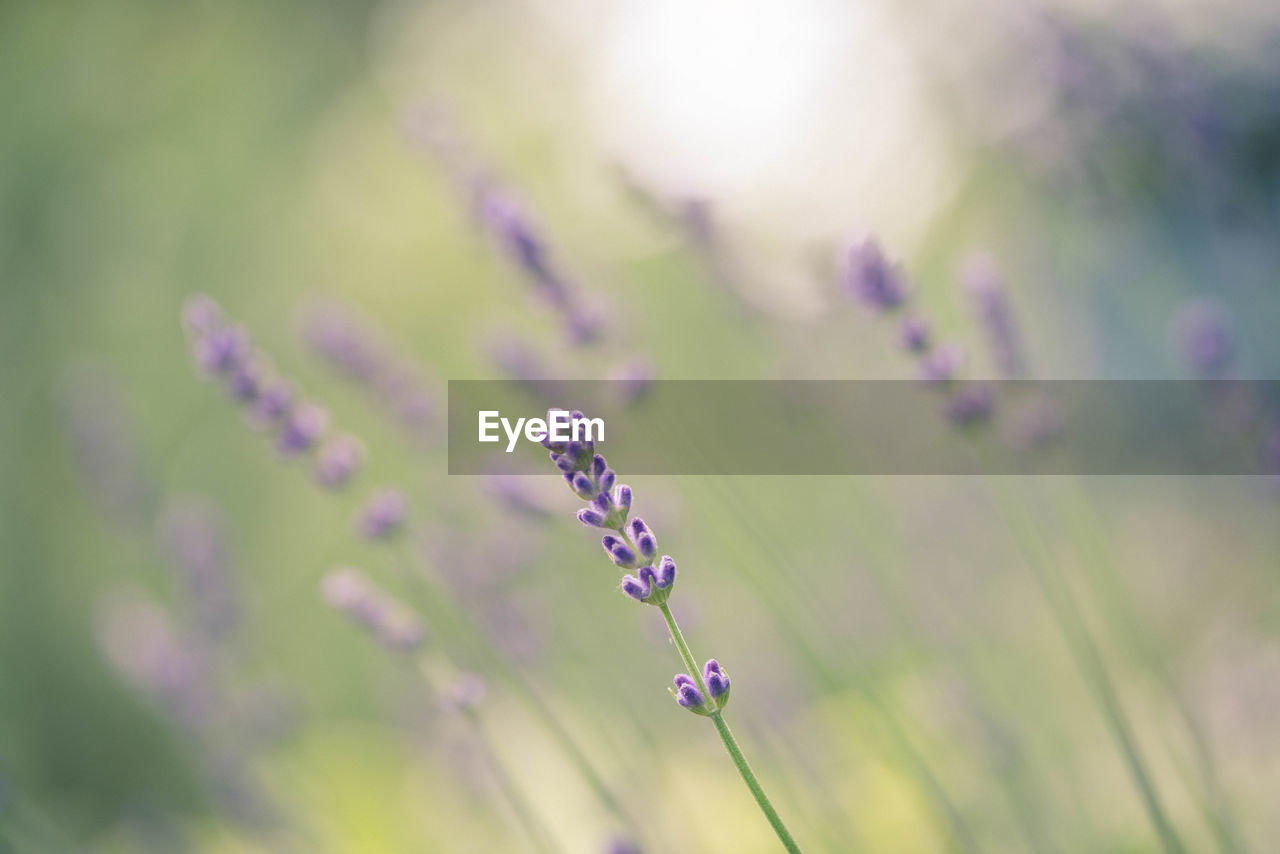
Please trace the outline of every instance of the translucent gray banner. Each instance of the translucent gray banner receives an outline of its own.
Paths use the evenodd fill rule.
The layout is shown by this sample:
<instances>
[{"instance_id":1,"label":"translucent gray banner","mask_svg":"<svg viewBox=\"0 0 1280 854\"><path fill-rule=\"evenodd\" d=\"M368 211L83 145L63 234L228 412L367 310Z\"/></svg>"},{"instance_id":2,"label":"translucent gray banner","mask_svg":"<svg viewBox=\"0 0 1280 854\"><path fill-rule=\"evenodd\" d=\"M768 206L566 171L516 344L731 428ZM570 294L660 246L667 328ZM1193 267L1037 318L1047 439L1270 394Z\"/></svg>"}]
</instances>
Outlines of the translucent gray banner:
<instances>
[{"instance_id":1,"label":"translucent gray banner","mask_svg":"<svg viewBox=\"0 0 1280 854\"><path fill-rule=\"evenodd\" d=\"M688 381L658 381L645 386L609 381L449 381L448 442L450 474L554 472L545 449L532 439L549 410L580 410L604 428L596 446L615 470L629 474L818 475L899 474L1268 475L1280 472L1280 381L1046 381L965 382L942 386L910 381Z\"/></svg>"}]
</instances>

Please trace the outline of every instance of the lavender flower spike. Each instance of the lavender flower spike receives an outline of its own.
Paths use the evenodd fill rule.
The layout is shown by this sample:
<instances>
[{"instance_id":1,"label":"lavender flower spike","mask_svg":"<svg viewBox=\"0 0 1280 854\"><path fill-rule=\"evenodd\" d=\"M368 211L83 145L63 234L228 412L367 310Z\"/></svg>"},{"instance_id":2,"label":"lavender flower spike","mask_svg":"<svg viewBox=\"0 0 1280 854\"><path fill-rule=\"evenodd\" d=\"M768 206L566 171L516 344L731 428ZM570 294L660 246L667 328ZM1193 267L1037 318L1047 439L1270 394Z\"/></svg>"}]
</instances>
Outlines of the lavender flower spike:
<instances>
[{"instance_id":1,"label":"lavender flower spike","mask_svg":"<svg viewBox=\"0 0 1280 854\"><path fill-rule=\"evenodd\" d=\"M563 472L570 487L581 496L585 491L575 481L580 473L595 490L591 503L579 511L578 518L587 525L610 528L617 533L603 536L601 544L615 564L629 568L639 567L637 575L626 574L621 581L622 592L630 598L659 608L683 662L697 674L695 659L667 602L674 584L677 566L670 556L664 554L655 570L653 560L657 552L656 537L641 518L626 521L632 502L632 491L627 485L618 485L611 499L608 494L615 477L602 455L595 454L592 443L583 443L580 450L567 443L561 446L544 438L543 444L549 448L551 460ZM790 854L800 854L800 849L756 778L721 713L729 695L729 678L717 662L709 660L697 679L686 673L675 675L671 692L679 705L701 716L712 718L721 739L760 808ZM572 418L583 418L581 412L572 412Z\"/></svg>"},{"instance_id":2,"label":"lavender flower spike","mask_svg":"<svg viewBox=\"0 0 1280 854\"><path fill-rule=\"evenodd\" d=\"M969 258L965 263L962 275L963 282L971 297L975 311L984 329L997 368L1005 378L1020 378L1026 375L1026 362L1000 273L993 258L983 252Z\"/></svg>"}]
</instances>

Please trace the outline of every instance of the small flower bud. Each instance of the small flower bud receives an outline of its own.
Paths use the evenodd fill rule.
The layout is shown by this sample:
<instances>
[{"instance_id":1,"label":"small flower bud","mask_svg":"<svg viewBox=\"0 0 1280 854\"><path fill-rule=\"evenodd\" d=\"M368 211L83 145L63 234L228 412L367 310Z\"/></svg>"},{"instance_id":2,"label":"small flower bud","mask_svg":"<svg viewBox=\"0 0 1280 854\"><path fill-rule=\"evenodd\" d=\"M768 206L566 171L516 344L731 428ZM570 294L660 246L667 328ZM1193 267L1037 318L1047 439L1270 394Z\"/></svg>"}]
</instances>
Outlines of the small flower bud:
<instances>
[{"instance_id":1,"label":"small flower bud","mask_svg":"<svg viewBox=\"0 0 1280 854\"><path fill-rule=\"evenodd\" d=\"M651 591L650 584L646 581L642 581L628 574L623 577L621 585L622 592L626 595L638 601L643 602L647 599Z\"/></svg>"},{"instance_id":2,"label":"small flower bud","mask_svg":"<svg viewBox=\"0 0 1280 854\"><path fill-rule=\"evenodd\" d=\"M712 700L716 701L717 706L722 708L727 699L730 687L729 678L715 659L709 659L704 666L704 681Z\"/></svg>"},{"instance_id":3,"label":"small flower bud","mask_svg":"<svg viewBox=\"0 0 1280 854\"><path fill-rule=\"evenodd\" d=\"M592 475L597 478L601 477L607 469L607 464L605 458L601 455L597 454L592 458L591 471Z\"/></svg>"},{"instance_id":4,"label":"small flower bud","mask_svg":"<svg viewBox=\"0 0 1280 854\"><path fill-rule=\"evenodd\" d=\"M611 469L606 469L600 476L598 480L598 488L603 492L608 492L612 490L616 477L616 473Z\"/></svg>"},{"instance_id":5,"label":"small flower bud","mask_svg":"<svg viewBox=\"0 0 1280 854\"><path fill-rule=\"evenodd\" d=\"M629 511L632 501L632 491L630 487L624 484L616 487L614 498L616 505L625 513Z\"/></svg>"},{"instance_id":6,"label":"small flower bud","mask_svg":"<svg viewBox=\"0 0 1280 854\"><path fill-rule=\"evenodd\" d=\"M596 494L596 488L591 479L581 472L574 473L571 485L574 491L577 495L585 500L591 500Z\"/></svg>"},{"instance_id":7,"label":"small flower bud","mask_svg":"<svg viewBox=\"0 0 1280 854\"><path fill-rule=\"evenodd\" d=\"M603 527L606 520L604 515L591 508L584 508L578 511L577 518L585 525L592 527Z\"/></svg>"},{"instance_id":8,"label":"small flower bud","mask_svg":"<svg viewBox=\"0 0 1280 854\"><path fill-rule=\"evenodd\" d=\"M669 589L674 583L676 572L676 565L673 559L669 556L663 556L658 566L656 573L656 584L661 589Z\"/></svg>"},{"instance_id":9,"label":"small flower bud","mask_svg":"<svg viewBox=\"0 0 1280 854\"><path fill-rule=\"evenodd\" d=\"M673 692L679 705L687 709L704 714L705 699L692 677L685 674L679 674L673 680L675 688Z\"/></svg>"},{"instance_id":10,"label":"small flower bud","mask_svg":"<svg viewBox=\"0 0 1280 854\"><path fill-rule=\"evenodd\" d=\"M593 503L596 509L600 512L607 515L612 511L614 506L612 499L607 491L601 491L594 498Z\"/></svg>"},{"instance_id":11,"label":"small flower bud","mask_svg":"<svg viewBox=\"0 0 1280 854\"><path fill-rule=\"evenodd\" d=\"M621 539L612 535L607 535L602 540L602 545L617 565L625 567L636 567L636 556L632 549Z\"/></svg>"},{"instance_id":12,"label":"small flower bud","mask_svg":"<svg viewBox=\"0 0 1280 854\"><path fill-rule=\"evenodd\" d=\"M631 523L632 536L641 555L646 559L651 559L656 555L657 549L656 538L643 520L637 517Z\"/></svg>"}]
</instances>

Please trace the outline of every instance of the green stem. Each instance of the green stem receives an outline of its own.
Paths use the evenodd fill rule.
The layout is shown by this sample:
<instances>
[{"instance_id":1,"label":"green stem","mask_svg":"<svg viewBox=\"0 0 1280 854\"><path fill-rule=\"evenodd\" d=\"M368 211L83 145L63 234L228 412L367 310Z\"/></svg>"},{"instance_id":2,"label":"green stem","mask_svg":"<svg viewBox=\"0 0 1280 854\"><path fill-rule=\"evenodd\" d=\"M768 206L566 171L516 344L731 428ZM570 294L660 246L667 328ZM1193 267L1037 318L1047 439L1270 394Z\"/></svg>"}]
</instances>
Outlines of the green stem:
<instances>
[{"instance_id":1,"label":"green stem","mask_svg":"<svg viewBox=\"0 0 1280 854\"><path fill-rule=\"evenodd\" d=\"M785 848L791 854L801 854L801 850L774 807L748 763L731 731L718 710L709 714L714 723L723 743L749 790ZM668 605L664 603L659 606L674 642L689 673L696 682L704 697L710 698L699 668Z\"/></svg>"},{"instance_id":2,"label":"green stem","mask_svg":"<svg viewBox=\"0 0 1280 854\"><path fill-rule=\"evenodd\" d=\"M1033 576L1046 600L1071 653L1087 684L1091 686L1162 846L1170 854L1181 854L1186 850L1164 810L1153 780L1145 765L1135 735L1098 647L1091 634L1072 592L1049 547L1032 521L1026 518L999 476L985 475L984 479L995 501L996 508L1008 525L1031 570Z\"/></svg>"},{"instance_id":3,"label":"green stem","mask_svg":"<svg viewBox=\"0 0 1280 854\"><path fill-rule=\"evenodd\" d=\"M523 828L532 847L545 854L555 854L560 850L548 830L538 819L535 811L528 802L523 793L499 757L493 742L478 715L472 710L466 710L465 714L476 732L476 737L491 774L508 805Z\"/></svg>"}]
</instances>

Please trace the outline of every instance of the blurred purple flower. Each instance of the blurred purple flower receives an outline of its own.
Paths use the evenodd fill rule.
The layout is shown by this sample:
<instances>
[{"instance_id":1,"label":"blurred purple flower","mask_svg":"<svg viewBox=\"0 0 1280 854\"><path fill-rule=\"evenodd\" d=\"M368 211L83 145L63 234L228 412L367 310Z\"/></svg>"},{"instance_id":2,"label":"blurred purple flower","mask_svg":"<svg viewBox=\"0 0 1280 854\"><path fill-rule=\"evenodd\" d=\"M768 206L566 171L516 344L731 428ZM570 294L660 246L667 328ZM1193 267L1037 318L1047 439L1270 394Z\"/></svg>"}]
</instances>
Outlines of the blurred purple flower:
<instances>
[{"instance_id":1,"label":"blurred purple flower","mask_svg":"<svg viewBox=\"0 0 1280 854\"><path fill-rule=\"evenodd\" d=\"M210 500L201 496L188 496L173 499L161 514L157 522L157 536L162 550L174 567L183 587L184 600L196 623L208 638L217 640L235 629L240 620L240 607L234 587L233 571L226 540L222 516Z\"/></svg>"},{"instance_id":2,"label":"blurred purple flower","mask_svg":"<svg viewBox=\"0 0 1280 854\"><path fill-rule=\"evenodd\" d=\"M359 526L361 534L368 539L379 539L387 537L398 531L405 521L407 514L407 502L403 493L396 489L384 488L375 492L366 503L360 513Z\"/></svg>"},{"instance_id":3,"label":"blurred purple flower","mask_svg":"<svg viewBox=\"0 0 1280 854\"><path fill-rule=\"evenodd\" d=\"M852 297L877 312L890 312L900 307L907 297L906 285L900 268L888 262L879 244L873 237L864 236L854 240L845 250L841 274L846 291Z\"/></svg>"},{"instance_id":4,"label":"blurred purple flower","mask_svg":"<svg viewBox=\"0 0 1280 854\"><path fill-rule=\"evenodd\" d=\"M327 410L315 404L304 402L293 407L285 417L277 435L276 445L281 454L292 455L306 453L314 447L328 428L329 418Z\"/></svg>"},{"instance_id":5,"label":"blurred purple flower","mask_svg":"<svg viewBox=\"0 0 1280 854\"><path fill-rule=\"evenodd\" d=\"M969 294L988 341L996 367L1003 377L1009 379L1026 376L1026 363L1016 327L1000 273L993 258L985 253L977 253L968 258L962 268L961 278Z\"/></svg>"},{"instance_id":6,"label":"blurred purple flower","mask_svg":"<svg viewBox=\"0 0 1280 854\"><path fill-rule=\"evenodd\" d=\"M403 605L373 583L364 572L353 568L344 568L331 571L321 581L321 595L325 602L365 630L384 647L395 652L410 652L420 647L425 640L425 630L420 620Z\"/></svg>"},{"instance_id":7,"label":"blurred purple flower","mask_svg":"<svg viewBox=\"0 0 1280 854\"><path fill-rule=\"evenodd\" d=\"M363 443L353 436L345 434L334 437L327 442L319 449L315 464L315 475L318 482L326 488L336 489L346 485L364 463L366 453Z\"/></svg>"}]
</instances>

